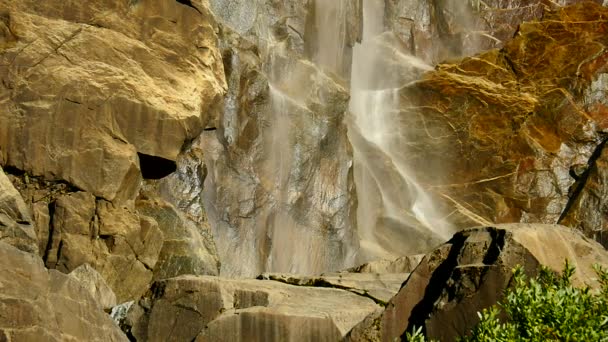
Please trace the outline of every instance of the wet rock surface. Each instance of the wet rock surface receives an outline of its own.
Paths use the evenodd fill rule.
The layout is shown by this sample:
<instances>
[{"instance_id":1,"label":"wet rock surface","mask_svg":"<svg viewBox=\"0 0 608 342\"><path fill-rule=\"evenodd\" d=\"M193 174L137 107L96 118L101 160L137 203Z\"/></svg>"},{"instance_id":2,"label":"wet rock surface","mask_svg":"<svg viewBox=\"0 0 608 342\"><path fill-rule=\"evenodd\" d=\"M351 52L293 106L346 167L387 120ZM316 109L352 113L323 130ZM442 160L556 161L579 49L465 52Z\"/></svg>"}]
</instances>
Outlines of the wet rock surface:
<instances>
[{"instance_id":1,"label":"wet rock surface","mask_svg":"<svg viewBox=\"0 0 608 342\"><path fill-rule=\"evenodd\" d=\"M451 216L451 220L459 227L496 222L531 222L556 223L567 208L570 187L576 182L569 170L588 162L599 145L604 141L605 111L602 103L606 93L601 81L605 72L606 21L607 9L599 5L584 3L544 13L543 21L522 24L516 37L502 48L464 59L457 64L441 64L412 85L402 88L400 119L412 130L407 142L416 152L411 158L418 179ZM595 226L596 234L602 228Z\"/></svg>"},{"instance_id":2,"label":"wet rock surface","mask_svg":"<svg viewBox=\"0 0 608 342\"><path fill-rule=\"evenodd\" d=\"M582 165L584 169L570 189L570 200L559 221L560 224L579 229L602 244L606 248L608 248L608 220L607 222L608 209L606 200L608 188L608 149L606 149L606 141L604 140L598 147L587 165Z\"/></svg>"},{"instance_id":3,"label":"wet rock surface","mask_svg":"<svg viewBox=\"0 0 608 342\"><path fill-rule=\"evenodd\" d=\"M223 275L255 276L264 271L312 273L341 269L354 263L356 244L354 187L352 181L352 158L343 120L348 109L347 70L350 65L349 55L361 32L361 9L358 1L291 1L287 2L211 1L211 7L221 23L220 41L228 85L228 92L216 135L206 138L208 178L206 190L206 205L221 259ZM334 49L338 62L319 51L319 39L336 38L323 48ZM336 15L320 23L314 11L324 11ZM321 32L329 24L332 29Z\"/></svg>"},{"instance_id":4,"label":"wet rock surface","mask_svg":"<svg viewBox=\"0 0 608 342\"><path fill-rule=\"evenodd\" d=\"M130 332L138 341L165 341L169 339L180 341L338 341L357 323L371 312L379 308L372 300L349 292L335 289L292 286L273 281L183 276L156 282L149 294L130 310L128 315L133 323Z\"/></svg>"},{"instance_id":5,"label":"wet rock surface","mask_svg":"<svg viewBox=\"0 0 608 342\"><path fill-rule=\"evenodd\" d=\"M529 224L511 224L465 230L456 234L450 241L427 254L402 287L399 292L387 305L383 312L376 312L368 317L350 332L347 341L392 341L403 336L415 326L423 328L429 338L445 341L455 341L457 337L466 334L478 321L477 312L499 300L510 281L513 268L518 265L524 266L526 273L531 276L536 274L542 264L557 272L562 272L566 258L577 269L573 281L574 285L597 287L598 283L593 268L595 264L604 265L608 264L608 253L599 243L587 238L580 232L574 229L555 225Z\"/></svg>"}]
</instances>

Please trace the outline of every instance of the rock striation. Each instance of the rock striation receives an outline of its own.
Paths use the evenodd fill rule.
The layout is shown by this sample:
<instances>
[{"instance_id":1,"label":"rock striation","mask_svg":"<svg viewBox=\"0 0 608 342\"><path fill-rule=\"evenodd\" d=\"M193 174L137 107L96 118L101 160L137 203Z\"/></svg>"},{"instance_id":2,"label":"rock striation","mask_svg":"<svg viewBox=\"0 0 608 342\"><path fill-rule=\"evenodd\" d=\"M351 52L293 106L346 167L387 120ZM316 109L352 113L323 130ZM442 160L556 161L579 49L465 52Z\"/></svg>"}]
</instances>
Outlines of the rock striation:
<instances>
[{"instance_id":1,"label":"rock striation","mask_svg":"<svg viewBox=\"0 0 608 342\"><path fill-rule=\"evenodd\" d=\"M455 234L450 241L427 254L383 311L372 314L350 332L347 341L392 341L396 338L401 338L415 327L422 327L428 338L444 341L453 341L467 333L478 321L477 312L493 304L502 297L503 290L509 286L513 268L522 265L529 276L536 275L542 264L557 272L562 271L566 259L577 269L573 281L575 285L595 287L599 285L593 268L595 264L608 265L608 253L599 243L587 238L580 232L574 229L555 225L529 224L511 224L465 230Z\"/></svg>"},{"instance_id":2,"label":"rock striation","mask_svg":"<svg viewBox=\"0 0 608 342\"><path fill-rule=\"evenodd\" d=\"M129 311L126 319L132 323L130 334L139 341L306 341L336 341L341 339L350 329L367 315L379 308L372 300L346 291L336 289L293 286L274 281L261 280L232 279L204 276L182 276L156 282L149 293Z\"/></svg>"},{"instance_id":3,"label":"rock striation","mask_svg":"<svg viewBox=\"0 0 608 342\"><path fill-rule=\"evenodd\" d=\"M204 2L154 1L120 2L103 0L83 3L78 1L47 2L2 0L0 4L0 96L0 164L9 170L9 177L31 211L31 219L16 218L7 230L16 237L18 225L22 231L28 222L35 228L36 246L47 267L67 273L87 263L101 275L115 293L119 302L139 298L148 288L155 276L174 276L185 273L217 274L219 266L208 226L187 222L177 208L162 200L160 192L143 191L142 183L162 178L175 171L187 147L206 127L215 127L226 87L222 59L218 49L215 19ZM193 240L173 256L167 242L186 237ZM145 201L145 205L136 205L136 198ZM195 268L182 265L198 262ZM183 233L175 239L175 230ZM179 259L178 264L165 261Z\"/></svg>"},{"instance_id":4,"label":"rock striation","mask_svg":"<svg viewBox=\"0 0 608 342\"><path fill-rule=\"evenodd\" d=\"M570 196L575 193L580 199L581 191L569 192L589 162L594 163L605 138L605 76L606 17L608 10L600 5L588 2L545 12L543 20L521 24L517 35L499 50L492 50L456 63L439 64L434 71L427 73L418 81L402 88L400 92L400 118L409 130L408 142L414 152L410 159L418 179L433 196L458 227L495 222L531 222L556 223L562 218L562 222L580 226L568 211L577 209L571 204ZM582 228L592 236L599 237L604 227L592 223L594 228ZM584 181L595 178L584 177L577 187L582 189Z\"/></svg>"},{"instance_id":5,"label":"rock striation","mask_svg":"<svg viewBox=\"0 0 608 342\"><path fill-rule=\"evenodd\" d=\"M47 270L41 260L37 255L22 251L4 242L0 242L0 286L2 293L0 300L0 339L11 341L127 341L129 340L112 321L88 290L81 286L77 279L54 270Z\"/></svg>"}]
</instances>

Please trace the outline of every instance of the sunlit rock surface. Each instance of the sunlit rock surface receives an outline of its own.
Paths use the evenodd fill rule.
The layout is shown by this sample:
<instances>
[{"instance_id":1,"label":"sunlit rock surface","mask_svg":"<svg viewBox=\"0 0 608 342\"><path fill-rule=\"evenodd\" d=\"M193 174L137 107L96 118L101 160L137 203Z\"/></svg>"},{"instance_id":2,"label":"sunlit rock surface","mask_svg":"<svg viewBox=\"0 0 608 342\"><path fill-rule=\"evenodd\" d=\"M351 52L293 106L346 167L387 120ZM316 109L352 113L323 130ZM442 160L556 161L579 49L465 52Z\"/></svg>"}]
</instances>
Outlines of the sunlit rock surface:
<instances>
[{"instance_id":1,"label":"sunlit rock surface","mask_svg":"<svg viewBox=\"0 0 608 342\"><path fill-rule=\"evenodd\" d=\"M526 273L530 276L537 274L542 264L556 272L562 272L566 258L577 269L572 282L577 286L598 287L597 276L593 268L595 264L608 265L608 252L598 243L585 237L581 232L563 226L535 224L512 224L465 230L456 234L450 241L428 254L410 276L398 293L387 305L383 312L376 312L369 316L349 333L347 341L393 341L402 337L415 326L424 328L427 337L443 341L453 341L467 333L478 321L477 312L493 304L500 299L512 276L512 269L518 265L524 266Z\"/></svg>"},{"instance_id":2,"label":"sunlit rock surface","mask_svg":"<svg viewBox=\"0 0 608 342\"><path fill-rule=\"evenodd\" d=\"M27 252L38 253L38 240L36 234L32 215L30 210L19 193L13 185L0 166L0 241L4 242Z\"/></svg>"},{"instance_id":3,"label":"sunlit rock surface","mask_svg":"<svg viewBox=\"0 0 608 342\"><path fill-rule=\"evenodd\" d=\"M180 165L182 150L206 128L215 126L226 86L221 55L217 49L216 21L203 2L190 3L174 1L45 1L0 1L0 96L0 162L31 211L31 220L20 218L15 223L24 228L29 221L35 229L38 252L46 266L68 273L87 262L105 279L120 301L138 298L146 291L156 272L166 264L157 265L164 242L163 229L172 230L164 223L138 212L134 201L139 195L142 179L159 179L184 166ZM213 248L200 248L202 244L211 245L210 238L197 245L202 234L196 224L178 225L187 237L193 237L193 258L204 256L210 266L197 273L218 274L217 258ZM162 204L155 212L161 211L171 204ZM162 253L164 262L168 253Z\"/></svg>"},{"instance_id":4,"label":"sunlit rock surface","mask_svg":"<svg viewBox=\"0 0 608 342\"><path fill-rule=\"evenodd\" d=\"M0 339L12 341L128 341L128 339L112 321L88 290L81 286L77 279L54 270L47 270L37 255L24 252L0 241L0 286L2 293L0 300Z\"/></svg>"},{"instance_id":5,"label":"sunlit rock surface","mask_svg":"<svg viewBox=\"0 0 608 342\"><path fill-rule=\"evenodd\" d=\"M603 100L606 90L599 81L605 72L607 25L605 20L608 10L598 5L587 3L545 13L543 21L522 24L516 37L499 50L492 50L474 57L465 58L457 64L441 64L413 84L402 88L400 92L401 109L397 114L410 133L407 142L413 152L409 158L418 179L450 215L449 219L459 227L496 222L533 222L556 223L566 208L569 200L569 189L575 182L576 175L571 175L571 170L587 163L603 139L606 124Z\"/></svg>"},{"instance_id":6,"label":"sunlit rock surface","mask_svg":"<svg viewBox=\"0 0 608 342\"><path fill-rule=\"evenodd\" d=\"M370 298L380 305L384 305L398 292L405 280L409 277L410 273L354 273L342 272L340 273L329 273L316 276L307 276L291 274L265 273L258 277L258 279L271 280L293 285L302 286L335 288L348 291Z\"/></svg>"},{"instance_id":7,"label":"sunlit rock surface","mask_svg":"<svg viewBox=\"0 0 608 342\"><path fill-rule=\"evenodd\" d=\"M375 260L349 269L348 271L354 273L376 273L380 274L385 273L411 273L418 265L424 256L424 254L418 254L420 255L405 256L392 260L385 259Z\"/></svg>"},{"instance_id":8,"label":"sunlit rock surface","mask_svg":"<svg viewBox=\"0 0 608 342\"><path fill-rule=\"evenodd\" d=\"M104 310L108 310L117 305L116 296L100 274L88 264L83 264L68 274L78 281L82 287L89 291L91 297L95 299Z\"/></svg>"},{"instance_id":9,"label":"sunlit rock surface","mask_svg":"<svg viewBox=\"0 0 608 342\"><path fill-rule=\"evenodd\" d=\"M215 22L205 7L196 8L168 0L129 2L101 1L85 2L75 1L45 2L4 0L1 5L6 13L3 22L3 49L0 55L3 99L0 119L3 123L0 133L0 162L48 179L61 179L107 200L135 198L138 187L139 167L137 153L175 160L185 140L195 138L216 113L212 109L224 92L221 58L216 48ZM36 141L28 141L28 137L36 137Z\"/></svg>"},{"instance_id":10,"label":"sunlit rock surface","mask_svg":"<svg viewBox=\"0 0 608 342\"><path fill-rule=\"evenodd\" d=\"M373 311L380 308L371 299L338 289L291 286L274 281L256 280L238 280L225 278L184 276L156 282L150 293L132 309L128 315L134 324L131 329L131 334L140 341L261 341L338 341L356 324Z\"/></svg>"}]
</instances>

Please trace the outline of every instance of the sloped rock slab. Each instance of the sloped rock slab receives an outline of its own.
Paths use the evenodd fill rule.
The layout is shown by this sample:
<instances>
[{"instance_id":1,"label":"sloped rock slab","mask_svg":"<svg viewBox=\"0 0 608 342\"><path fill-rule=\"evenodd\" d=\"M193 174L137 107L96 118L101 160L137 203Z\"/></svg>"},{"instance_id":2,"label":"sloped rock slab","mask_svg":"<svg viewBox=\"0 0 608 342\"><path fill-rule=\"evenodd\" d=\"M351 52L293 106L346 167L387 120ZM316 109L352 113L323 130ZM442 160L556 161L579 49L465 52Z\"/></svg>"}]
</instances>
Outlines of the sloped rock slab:
<instances>
[{"instance_id":1,"label":"sloped rock slab","mask_svg":"<svg viewBox=\"0 0 608 342\"><path fill-rule=\"evenodd\" d=\"M257 279L272 280L292 285L302 286L335 288L349 291L362 296L370 298L380 305L385 305L399 290L410 274L406 273L379 274L377 273L334 273L324 274L320 276L305 276L290 274L286 274L264 273Z\"/></svg>"},{"instance_id":2,"label":"sloped rock slab","mask_svg":"<svg viewBox=\"0 0 608 342\"><path fill-rule=\"evenodd\" d=\"M336 289L293 286L273 281L237 279L230 279L208 276L182 276L156 282L147 297L132 307L127 317L133 324L130 333L139 341L323 341L337 341L343 338L349 330L372 312L380 308L370 299L345 291Z\"/></svg>"}]
</instances>

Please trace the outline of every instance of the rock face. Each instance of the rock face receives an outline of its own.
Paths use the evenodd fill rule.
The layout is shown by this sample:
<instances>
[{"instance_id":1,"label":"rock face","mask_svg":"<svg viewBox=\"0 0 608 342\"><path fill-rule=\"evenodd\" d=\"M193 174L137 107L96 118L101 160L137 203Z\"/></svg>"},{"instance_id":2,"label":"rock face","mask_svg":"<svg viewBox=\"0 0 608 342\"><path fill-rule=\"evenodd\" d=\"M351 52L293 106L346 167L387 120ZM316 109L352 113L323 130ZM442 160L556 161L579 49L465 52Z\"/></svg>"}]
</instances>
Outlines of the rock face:
<instances>
[{"instance_id":1,"label":"rock face","mask_svg":"<svg viewBox=\"0 0 608 342\"><path fill-rule=\"evenodd\" d=\"M199 275L219 275L219 262L210 232L206 227L200 227L188 219L171 205L159 199L141 199L136 203L139 212L152 218L161 229L163 238L158 247L162 246L154 270L153 280L169 278L184 274Z\"/></svg>"},{"instance_id":2,"label":"rock face","mask_svg":"<svg viewBox=\"0 0 608 342\"><path fill-rule=\"evenodd\" d=\"M199 228L204 216L193 224L182 222L180 211L159 198L160 193L148 193L140 200L148 204L137 207L134 200L141 195L142 181L161 178L176 170L188 145L207 127L216 126L222 98L226 88L222 60L218 50L215 19L203 2L155 1L120 2L103 0L84 3L78 1L46 2L5 0L0 2L0 71L2 100L0 106L0 165L9 167L9 177L31 210L31 220L16 217L15 222L23 228L28 221L34 226L38 250L47 267L67 273L86 263L98 271L115 293L119 302L137 298L144 293L155 276L176 275L186 273L217 274L219 268L208 227ZM176 249L174 257L165 241L191 238L190 249ZM204 259L204 266L190 268L165 261L180 258L188 261ZM18 227L11 223L8 231L15 235ZM175 239L176 229L183 233Z\"/></svg>"},{"instance_id":3,"label":"rock face","mask_svg":"<svg viewBox=\"0 0 608 342\"><path fill-rule=\"evenodd\" d=\"M33 223L33 219L30 210L18 192L0 167L0 241L7 243L27 252L38 253L38 241Z\"/></svg>"},{"instance_id":4,"label":"rock face","mask_svg":"<svg viewBox=\"0 0 608 342\"><path fill-rule=\"evenodd\" d=\"M478 321L477 312L495 303L509 284L514 266L522 265L530 276L537 273L542 264L557 272L562 271L566 258L577 269L573 281L575 285L599 286L593 268L593 264L608 265L608 252L598 243L585 237L578 230L556 225L541 225L512 224L466 230L458 233L448 242L427 255L407 280L397 295L391 299L384 311L372 314L350 332L348 341L391 341L402 336L415 326L424 328L428 338L444 341L453 341L467 333Z\"/></svg>"},{"instance_id":5,"label":"rock face","mask_svg":"<svg viewBox=\"0 0 608 342\"><path fill-rule=\"evenodd\" d=\"M0 120L5 123L0 134L0 164L12 166L36 176L65 180L79 188L110 201L135 198L139 185L140 169L155 169L166 159L175 161L184 141L195 138L217 113L214 109L224 89L221 60L217 52L214 20L204 5L187 6L176 1L140 1L136 3L107 1L86 2L70 1L40 5L34 1L5 1L1 2L4 9L2 63L3 96L9 101L3 101ZM149 165L143 165L137 154L150 156ZM37 137L34 143L28 137Z\"/></svg>"},{"instance_id":6,"label":"rock face","mask_svg":"<svg viewBox=\"0 0 608 342\"><path fill-rule=\"evenodd\" d=\"M117 305L116 296L112 290L107 284L100 274L88 264L84 264L72 271L69 275L79 281L80 285L89 291L91 297L95 299L104 310L108 310Z\"/></svg>"},{"instance_id":7,"label":"rock face","mask_svg":"<svg viewBox=\"0 0 608 342\"><path fill-rule=\"evenodd\" d=\"M222 264L222 274L254 276L265 271L312 273L342 269L353 264L357 247L354 217L355 208L351 153L343 120L348 107L347 72L350 62L348 57L361 32L361 10L359 1L217 1L211 1L211 8L222 23L220 38L229 90L216 136L211 136L206 145L209 174L206 190L206 202ZM332 51L320 50L319 39L330 39Z\"/></svg>"},{"instance_id":8,"label":"rock face","mask_svg":"<svg viewBox=\"0 0 608 342\"><path fill-rule=\"evenodd\" d=\"M387 29L398 38L406 51L410 54L432 64L440 63L447 59L474 55L482 51L502 47L517 32L519 24L542 19L545 9L570 5L589 0L487 0L483 1L473 0L462 1L458 0L386 0L385 5L385 24ZM603 0L593 0L592 2L602 4Z\"/></svg>"},{"instance_id":9,"label":"rock face","mask_svg":"<svg viewBox=\"0 0 608 342\"><path fill-rule=\"evenodd\" d=\"M374 261L349 269L348 272L359 273L375 273L379 274L388 273L411 273L419 264L424 256L422 253L421 255L404 256L394 260L378 260Z\"/></svg>"},{"instance_id":10,"label":"rock face","mask_svg":"<svg viewBox=\"0 0 608 342\"><path fill-rule=\"evenodd\" d=\"M558 223L579 229L589 236L600 242L606 248L608 248L608 203L605 201L608 196L608 150L606 147L606 139L598 147L590 159L588 165L580 165L583 172L575 177L579 178L571 188L571 196L569 202ZM604 73L602 79L606 78Z\"/></svg>"},{"instance_id":11,"label":"rock face","mask_svg":"<svg viewBox=\"0 0 608 342\"><path fill-rule=\"evenodd\" d=\"M338 341L356 324L373 311L379 308L372 300L349 292L335 289L292 286L273 281L253 280L240 280L212 277L181 276L181 277L156 282L151 291L129 314L133 326L130 333L139 341L236 341Z\"/></svg>"},{"instance_id":12,"label":"rock face","mask_svg":"<svg viewBox=\"0 0 608 342\"><path fill-rule=\"evenodd\" d=\"M46 270L39 256L21 251L3 242L0 242L0 288L2 288L2 297L0 301L0 339L11 341L129 341L126 337L102 309L91 295L76 279L54 270Z\"/></svg>"},{"instance_id":13,"label":"rock face","mask_svg":"<svg viewBox=\"0 0 608 342\"><path fill-rule=\"evenodd\" d=\"M584 3L544 13L543 21L522 24L516 37L499 50L494 50L462 60L459 64L441 64L414 84L401 88L399 117L410 132L407 141L415 152L410 158L418 179L448 213L454 212L450 218L459 228L491 222L530 222L557 223L560 217L567 217L570 188L604 138L606 126L605 113L605 68L606 23L603 19L608 13L608 9L592 3ZM604 227L591 223L594 228L583 228L597 237ZM575 219L562 222L577 224Z\"/></svg>"}]
</instances>

